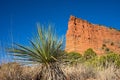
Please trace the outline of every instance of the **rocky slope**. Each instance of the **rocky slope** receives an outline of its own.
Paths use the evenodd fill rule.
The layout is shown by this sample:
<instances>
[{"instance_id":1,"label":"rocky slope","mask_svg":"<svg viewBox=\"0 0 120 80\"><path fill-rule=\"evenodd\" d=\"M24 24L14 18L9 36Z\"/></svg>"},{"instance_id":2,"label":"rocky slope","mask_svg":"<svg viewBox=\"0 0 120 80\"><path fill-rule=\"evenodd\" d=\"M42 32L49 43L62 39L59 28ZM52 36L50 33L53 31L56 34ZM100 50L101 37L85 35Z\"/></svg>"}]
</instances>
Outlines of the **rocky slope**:
<instances>
[{"instance_id":1,"label":"rocky slope","mask_svg":"<svg viewBox=\"0 0 120 80\"><path fill-rule=\"evenodd\" d=\"M112 51L119 53L120 53L120 31L114 29L108 28L104 26L97 25L89 23L88 21L77 18L73 16L70 16L70 18L68 24L68 29L66 35L66 46L65 50L68 52L72 52L72 51L81 53L81 54L85 53L83 52L89 48L91 48L98 54L102 54L107 52Z\"/></svg>"}]
</instances>

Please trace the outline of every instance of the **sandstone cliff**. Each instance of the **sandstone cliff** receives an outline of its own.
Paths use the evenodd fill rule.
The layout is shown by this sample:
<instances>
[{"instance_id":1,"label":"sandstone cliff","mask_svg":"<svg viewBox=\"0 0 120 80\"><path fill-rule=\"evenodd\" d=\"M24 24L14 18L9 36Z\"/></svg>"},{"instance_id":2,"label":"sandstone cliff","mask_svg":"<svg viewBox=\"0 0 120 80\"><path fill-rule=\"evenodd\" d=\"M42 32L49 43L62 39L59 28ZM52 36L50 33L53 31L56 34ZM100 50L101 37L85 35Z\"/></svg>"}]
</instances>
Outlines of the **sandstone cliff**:
<instances>
[{"instance_id":1,"label":"sandstone cliff","mask_svg":"<svg viewBox=\"0 0 120 80\"><path fill-rule=\"evenodd\" d=\"M71 51L82 53L80 54L85 53L83 52L89 48L91 48L98 54L102 54L107 52L112 51L119 53L120 53L120 31L118 31L114 29L106 28L108 27L92 24L90 23L85 20L80 19L73 16L70 16L70 18L68 24L68 29L66 35L66 45L65 50L68 52L73 52Z\"/></svg>"}]
</instances>

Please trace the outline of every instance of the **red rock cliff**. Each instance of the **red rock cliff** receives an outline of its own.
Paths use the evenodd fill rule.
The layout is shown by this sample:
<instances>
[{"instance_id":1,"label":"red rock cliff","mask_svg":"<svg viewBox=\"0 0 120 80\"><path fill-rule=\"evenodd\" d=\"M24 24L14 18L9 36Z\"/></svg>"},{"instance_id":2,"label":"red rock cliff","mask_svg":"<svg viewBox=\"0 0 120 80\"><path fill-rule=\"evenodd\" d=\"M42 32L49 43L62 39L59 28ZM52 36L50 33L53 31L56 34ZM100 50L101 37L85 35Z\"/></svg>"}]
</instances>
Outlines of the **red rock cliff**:
<instances>
[{"instance_id":1,"label":"red rock cliff","mask_svg":"<svg viewBox=\"0 0 120 80\"><path fill-rule=\"evenodd\" d=\"M73 16L70 16L70 18L68 24L68 29L66 35L66 46L65 50L68 52L73 52L71 51L82 53L80 54L85 53L83 52L89 48L91 48L98 54L102 54L109 51L113 51L119 53L120 53L120 31L118 31L114 29L106 28L108 27L92 24L90 23L85 20L79 19Z\"/></svg>"}]
</instances>

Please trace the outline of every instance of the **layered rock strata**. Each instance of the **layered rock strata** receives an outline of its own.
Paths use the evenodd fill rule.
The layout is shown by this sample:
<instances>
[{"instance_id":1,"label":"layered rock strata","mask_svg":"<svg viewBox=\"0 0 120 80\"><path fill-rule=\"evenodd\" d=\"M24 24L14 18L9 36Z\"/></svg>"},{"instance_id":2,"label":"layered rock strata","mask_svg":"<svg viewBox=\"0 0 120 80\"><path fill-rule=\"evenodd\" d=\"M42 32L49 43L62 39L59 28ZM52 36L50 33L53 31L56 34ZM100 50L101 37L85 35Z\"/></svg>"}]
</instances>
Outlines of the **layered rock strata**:
<instances>
[{"instance_id":1,"label":"layered rock strata","mask_svg":"<svg viewBox=\"0 0 120 80\"><path fill-rule=\"evenodd\" d=\"M83 52L89 48L91 48L98 54L103 54L110 51L113 51L117 53L120 53L120 31L117 30L112 28L108 28L104 26L93 24L88 22L88 21L77 18L73 16L70 16L70 18L68 24L68 29L66 35L66 45L65 50L68 52L78 52L82 54L85 53Z\"/></svg>"}]
</instances>

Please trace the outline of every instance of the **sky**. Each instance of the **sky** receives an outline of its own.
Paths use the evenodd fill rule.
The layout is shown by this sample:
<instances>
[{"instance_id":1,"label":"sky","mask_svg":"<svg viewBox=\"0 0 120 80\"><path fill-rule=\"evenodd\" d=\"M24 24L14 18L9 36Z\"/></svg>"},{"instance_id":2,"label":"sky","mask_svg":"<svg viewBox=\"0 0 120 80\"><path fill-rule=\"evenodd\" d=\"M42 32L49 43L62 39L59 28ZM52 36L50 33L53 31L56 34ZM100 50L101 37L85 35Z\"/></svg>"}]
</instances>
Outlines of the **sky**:
<instances>
[{"instance_id":1,"label":"sky","mask_svg":"<svg viewBox=\"0 0 120 80\"><path fill-rule=\"evenodd\" d=\"M0 0L0 60L1 60L5 61L7 57L6 56L5 48L11 45L13 42L25 45L29 44L28 40L32 38L35 34L37 29L37 25L35 24L40 23L41 25L45 25L52 24L56 30L58 35L60 36L64 35L65 36L68 26L68 22L70 15L77 16L75 17L81 18L95 24L101 24L109 27L110 26L112 27L120 30L120 0Z\"/></svg>"}]
</instances>

